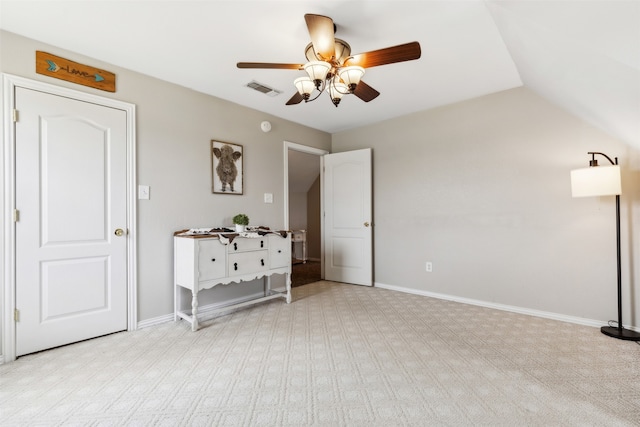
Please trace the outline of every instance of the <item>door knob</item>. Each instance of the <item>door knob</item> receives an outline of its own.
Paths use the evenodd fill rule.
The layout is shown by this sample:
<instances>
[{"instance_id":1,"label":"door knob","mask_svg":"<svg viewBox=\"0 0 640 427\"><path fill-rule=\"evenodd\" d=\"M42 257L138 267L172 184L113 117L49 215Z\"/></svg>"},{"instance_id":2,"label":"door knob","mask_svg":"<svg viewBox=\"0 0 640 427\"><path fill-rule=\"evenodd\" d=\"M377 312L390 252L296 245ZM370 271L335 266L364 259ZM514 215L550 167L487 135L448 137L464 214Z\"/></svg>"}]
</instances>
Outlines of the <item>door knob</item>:
<instances>
[{"instance_id":1,"label":"door knob","mask_svg":"<svg viewBox=\"0 0 640 427\"><path fill-rule=\"evenodd\" d=\"M369 225L369 222L365 222L364 225L365 227L369 227L370 223Z\"/></svg>"},{"instance_id":2,"label":"door knob","mask_svg":"<svg viewBox=\"0 0 640 427\"><path fill-rule=\"evenodd\" d=\"M119 228L117 229L116 229L114 233L116 236L120 236L124 235L124 230Z\"/></svg>"}]
</instances>

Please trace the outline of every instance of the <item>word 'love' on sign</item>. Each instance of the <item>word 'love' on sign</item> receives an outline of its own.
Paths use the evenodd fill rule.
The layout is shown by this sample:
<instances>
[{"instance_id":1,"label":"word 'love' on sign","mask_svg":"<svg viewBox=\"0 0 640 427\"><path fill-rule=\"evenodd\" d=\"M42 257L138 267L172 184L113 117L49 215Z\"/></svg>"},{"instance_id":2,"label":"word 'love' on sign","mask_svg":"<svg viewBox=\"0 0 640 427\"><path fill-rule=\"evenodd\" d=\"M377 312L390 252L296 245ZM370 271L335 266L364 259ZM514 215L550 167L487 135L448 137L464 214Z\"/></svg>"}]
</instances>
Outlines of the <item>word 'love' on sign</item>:
<instances>
[{"instance_id":1,"label":"word 'love' on sign","mask_svg":"<svg viewBox=\"0 0 640 427\"><path fill-rule=\"evenodd\" d=\"M115 74L110 72L82 64L41 51L36 51L36 73L45 75L78 84L110 92L115 92Z\"/></svg>"}]
</instances>

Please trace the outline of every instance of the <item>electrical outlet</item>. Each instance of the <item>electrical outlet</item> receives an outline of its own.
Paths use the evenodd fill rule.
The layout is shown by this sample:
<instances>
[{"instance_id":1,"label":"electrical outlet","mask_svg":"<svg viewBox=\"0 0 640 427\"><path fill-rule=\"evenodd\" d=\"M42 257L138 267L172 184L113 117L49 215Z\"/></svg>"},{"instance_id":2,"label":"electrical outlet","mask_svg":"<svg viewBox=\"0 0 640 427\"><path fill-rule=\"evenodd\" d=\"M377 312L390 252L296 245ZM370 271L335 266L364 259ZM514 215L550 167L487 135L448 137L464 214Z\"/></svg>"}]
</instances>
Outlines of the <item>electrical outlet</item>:
<instances>
[{"instance_id":1,"label":"electrical outlet","mask_svg":"<svg viewBox=\"0 0 640 427\"><path fill-rule=\"evenodd\" d=\"M432 262L427 261L426 264L426 268L425 266L426 272L431 272L433 271L433 267Z\"/></svg>"}]
</instances>

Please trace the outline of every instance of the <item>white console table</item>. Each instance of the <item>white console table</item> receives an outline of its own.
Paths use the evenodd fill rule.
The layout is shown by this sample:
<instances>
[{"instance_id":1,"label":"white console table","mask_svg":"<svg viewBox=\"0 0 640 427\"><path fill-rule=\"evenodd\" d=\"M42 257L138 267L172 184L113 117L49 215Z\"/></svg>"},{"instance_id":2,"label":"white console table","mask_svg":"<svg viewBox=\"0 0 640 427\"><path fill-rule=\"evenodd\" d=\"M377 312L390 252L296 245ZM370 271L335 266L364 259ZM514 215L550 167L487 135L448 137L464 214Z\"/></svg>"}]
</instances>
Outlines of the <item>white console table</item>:
<instances>
[{"instance_id":1,"label":"white console table","mask_svg":"<svg viewBox=\"0 0 640 427\"><path fill-rule=\"evenodd\" d=\"M198 294L200 290L212 288L218 285L225 285L264 278L265 282L263 296L240 303L223 307L214 311L224 311L282 297L287 303L291 303L291 232L261 231L244 235L233 233L206 233L190 234L187 229L174 233L174 280L175 284L174 313L174 320L181 318L190 322L193 331L198 330ZM286 274L286 292L272 291L270 278L274 274ZM192 295L190 312L182 309L182 305L180 287L191 290Z\"/></svg>"},{"instance_id":2,"label":"white console table","mask_svg":"<svg viewBox=\"0 0 640 427\"><path fill-rule=\"evenodd\" d=\"M306 264L307 258L307 249L306 234L306 230L293 230L291 240L293 246L296 243L301 243L302 249L302 256L301 260ZM298 258L294 255L294 256L297 260ZM294 254L295 254L295 247L294 250Z\"/></svg>"}]
</instances>

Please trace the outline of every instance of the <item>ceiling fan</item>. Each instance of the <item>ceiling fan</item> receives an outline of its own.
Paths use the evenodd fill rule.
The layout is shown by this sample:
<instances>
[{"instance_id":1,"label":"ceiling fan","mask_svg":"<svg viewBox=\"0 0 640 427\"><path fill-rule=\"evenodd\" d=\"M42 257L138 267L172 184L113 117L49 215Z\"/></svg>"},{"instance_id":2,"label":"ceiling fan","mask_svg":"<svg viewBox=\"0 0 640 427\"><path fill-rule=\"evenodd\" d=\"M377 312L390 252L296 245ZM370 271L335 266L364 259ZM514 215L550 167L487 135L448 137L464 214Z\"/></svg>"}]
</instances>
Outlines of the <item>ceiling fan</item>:
<instances>
[{"instance_id":1,"label":"ceiling fan","mask_svg":"<svg viewBox=\"0 0 640 427\"><path fill-rule=\"evenodd\" d=\"M347 42L334 37L336 27L332 19L323 15L305 14L305 21L312 41L305 49L305 55L308 62L304 64L241 62L236 63L238 68L283 69L304 70L308 75L296 79L294 83L298 91L289 99L286 105L294 105L303 101L308 102L317 99L326 89L333 103L337 107L343 95L353 94L362 100L368 102L376 98L380 93L361 80L366 68L418 59L422 55L419 42L413 42L358 54L351 56L351 48ZM315 89L318 93L313 97L311 96Z\"/></svg>"}]
</instances>

